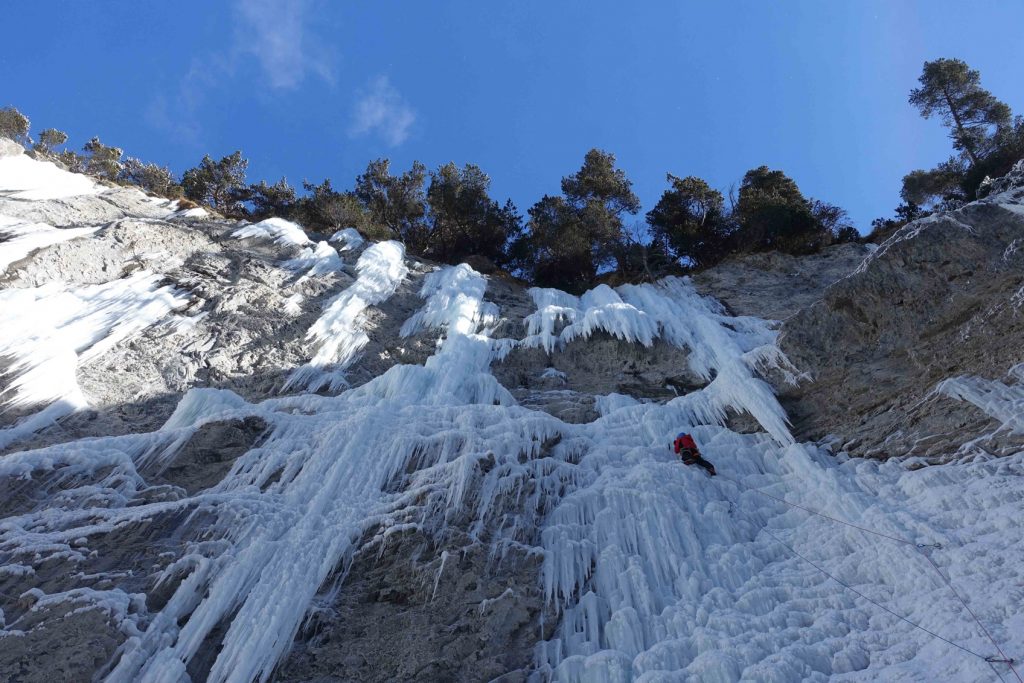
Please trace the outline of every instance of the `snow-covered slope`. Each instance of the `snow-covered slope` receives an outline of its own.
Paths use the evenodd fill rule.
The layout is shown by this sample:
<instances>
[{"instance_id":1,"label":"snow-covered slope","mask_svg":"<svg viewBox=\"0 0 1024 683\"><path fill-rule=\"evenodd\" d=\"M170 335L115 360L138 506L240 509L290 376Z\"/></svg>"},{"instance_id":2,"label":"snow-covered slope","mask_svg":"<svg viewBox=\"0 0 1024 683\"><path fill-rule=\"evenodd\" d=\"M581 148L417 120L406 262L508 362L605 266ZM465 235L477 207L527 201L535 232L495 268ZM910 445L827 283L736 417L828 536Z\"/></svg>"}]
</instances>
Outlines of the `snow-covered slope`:
<instances>
[{"instance_id":1,"label":"snow-covered slope","mask_svg":"<svg viewBox=\"0 0 1024 683\"><path fill-rule=\"evenodd\" d=\"M0 457L0 676L49 681L60 673L53 660L74 662L69 678L117 681L422 680L698 681L982 681L1013 676L1006 663L985 661L1024 653L1023 454L962 459L929 468L914 460L864 461L796 440L766 375L796 382L797 372L777 348L775 323L731 314L684 279L595 289L578 298L555 290L516 291L463 265L437 267L407 259L398 243L363 244L348 238L340 251L283 221L241 225L176 217L168 205L139 223L203 236L127 272L114 268L91 284L38 281L118 228L112 224L60 226L78 233L64 241L31 237L59 228L21 224L13 240L35 239L8 276L1 315L21 322L0 328L0 343L9 357L7 401L34 409L1 433L24 444ZM570 422L543 408L552 391L529 388L557 382L560 400L582 400L570 358L602 343L629 350L608 369L610 377L651 353L672 358L698 386L672 399L590 393L591 419ZM166 401L150 402L145 387L119 407L83 369L107 358L131 359L135 373L160 364ZM992 407L1008 429L1017 429L1015 388L996 393L980 381L961 379L942 385L946 395ZM408 616L400 633L382 633L379 657L346 642L346 623L367 632L385 602ZM691 431L720 476L683 466L668 448L677 431ZM133 402L166 419L157 429L135 429L109 416ZM0 198L0 216L45 215L44 199ZM503 364L526 370L560 353L564 369L539 365L516 387ZM90 386L106 398L91 401L106 435L82 420ZM351 592L370 581L373 595L363 611L351 609ZM73 413L42 433L54 399ZM189 367L233 367L221 377ZM512 632L499 622L515 616L522 628ZM274 380L239 379L272 370ZM7 162L0 157L0 197ZM393 568L371 576L370 565Z\"/></svg>"}]
</instances>

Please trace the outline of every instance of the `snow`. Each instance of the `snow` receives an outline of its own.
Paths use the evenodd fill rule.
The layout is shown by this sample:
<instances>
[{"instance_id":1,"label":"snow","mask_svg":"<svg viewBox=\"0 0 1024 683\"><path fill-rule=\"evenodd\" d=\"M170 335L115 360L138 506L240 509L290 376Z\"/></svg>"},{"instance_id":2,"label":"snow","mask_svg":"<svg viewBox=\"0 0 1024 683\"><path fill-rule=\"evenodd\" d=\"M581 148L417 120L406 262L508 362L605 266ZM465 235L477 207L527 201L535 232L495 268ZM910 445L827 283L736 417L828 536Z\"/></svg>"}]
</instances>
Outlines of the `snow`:
<instances>
[{"instance_id":1,"label":"snow","mask_svg":"<svg viewBox=\"0 0 1024 683\"><path fill-rule=\"evenodd\" d=\"M232 236L240 239L251 238L271 240L282 246L306 246L312 243L299 224L275 217L266 219L257 223L246 225L232 232Z\"/></svg>"},{"instance_id":2,"label":"snow","mask_svg":"<svg viewBox=\"0 0 1024 683\"><path fill-rule=\"evenodd\" d=\"M1010 656L1024 653L1022 508L1024 504L1024 453L997 459L979 455L927 468L833 456L817 445L795 442L785 412L761 374L773 367L789 370L771 322L729 314L682 277L651 284L596 288L578 297L550 289L531 290L537 310L526 318L525 339L491 339L500 310L486 299L487 279L466 265L441 267L422 278L421 307L400 327L403 335L437 334L436 352L422 365L397 365L359 387L344 390L344 372L370 340L366 310L389 299L408 276L403 247L394 241L366 247L356 263L356 281L331 299L309 331L313 359L291 377L293 386L342 390L336 395L283 396L254 404L227 390L195 389L185 395L164 427L152 433L88 439L0 457L0 476L34 479L60 493L59 501L0 521L0 551L13 573L58 558L84 558L97 537L138 522L202 513L211 526L162 572L168 599L151 608L142 596L75 585L74 575L56 592L30 591L33 601L105 609L128 637L117 653L106 681L182 681L203 642L219 638L209 682L266 681L289 648L319 589L344 576L361 540L373 533L386 553L389 530L445 525L452 516L471 518L470 538L491 544L496 557L511 545L532 544L543 559L539 580L555 620L535 652L538 681L877 681L994 680L996 673L981 656L996 655L992 644L949 589L947 578ZM8 399L19 404L85 401L73 380L75 367L166 316L182 300L148 272L108 284L74 288L61 284L0 292L0 354L13 355L18 379ZM663 403L615 394L595 398L599 419L574 425L518 403L490 372L490 364L515 348L556 349L599 332L640 345L669 344L687 350L690 369L708 385ZM165 467L203 424L257 415L270 426L258 445L236 459L226 477L208 490L154 497L143 472ZM970 377L947 380L936 391L975 403L1009 429L1020 429L1022 365L1004 383ZM273 219L237 230L235 236L265 238L317 251L295 224ZM720 476L682 465L669 448L676 432L691 432ZM725 425L731 412L750 413L764 431L739 435ZM873 604L867 598L952 642L943 642ZM17 637L19 622L0 621L0 636ZM453 559L442 554L434 589ZM511 588L495 600L517 599Z\"/></svg>"},{"instance_id":3,"label":"snow","mask_svg":"<svg viewBox=\"0 0 1024 683\"><path fill-rule=\"evenodd\" d=\"M84 175L76 174L60 169L54 163L35 160L24 154L19 155L0 157L0 195L14 199L29 200L59 199L85 195L94 195L104 192L105 188Z\"/></svg>"},{"instance_id":4,"label":"snow","mask_svg":"<svg viewBox=\"0 0 1024 683\"><path fill-rule=\"evenodd\" d=\"M0 353L12 360L7 372L15 376L0 398L5 406L17 408L45 405L43 410L6 429L0 429L0 447L4 447L52 423L61 416L88 406L88 400L79 387L76 378L76 368L100 356L115 345L128 339L164 319L170 312L187 304L187 298L172 288L159 285L160 275L141 271L127 278L97 285L72 287L60 282L51 282L39 287L0 290Z\"/></svg>"},{"instance_id":5,"label":"snow","mask_svg":"<svg viewBox=\"0 0 1024 683\"><path fill-rule=\"evenodd\" d=\"M345 385L343 372L356 358L369 339L359 322L366 308L387 300L397 289L408 273L404 260L404 246L393 240L372 245L363 252L356 264L357 279L353 284L329 301L323 313L306 334L316 346L316 352L309 363L296 370L287 381L285 389L297 386L313 392L328 385L333 392Z\"/></svg>"},{"instance_id":6,"label":"snow","mask_svg":"<svg viewBox=\"0 0 1024 683\"><path fill-rule=\"evenodd\" d=\"M192 208L181 210L176 210L172 215L173 217L185 219L193 219L191 220L207 218L211 215L206 210L200 207L192 207Z\"/></svg>"}]
</instances>

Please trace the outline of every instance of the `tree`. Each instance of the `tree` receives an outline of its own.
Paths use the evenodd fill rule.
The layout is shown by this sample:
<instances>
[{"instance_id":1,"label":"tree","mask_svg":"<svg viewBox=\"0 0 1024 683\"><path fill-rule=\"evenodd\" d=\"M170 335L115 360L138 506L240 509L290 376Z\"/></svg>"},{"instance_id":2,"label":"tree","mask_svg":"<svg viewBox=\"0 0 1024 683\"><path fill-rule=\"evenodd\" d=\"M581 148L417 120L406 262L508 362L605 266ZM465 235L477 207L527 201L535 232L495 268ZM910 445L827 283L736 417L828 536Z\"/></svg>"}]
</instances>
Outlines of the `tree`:
<instances>
[{"instance_id":1,"label":"tree","mask_svg":"<svg viewBox=\"0 0 1024 683\"><path fill-rule=\"evenodd\" d=\"M992 151L994 131L1011 123L1012 115L1009 107L980 86L980 73L958 59L941 58L924 64L923 71L919 79L921 86L912 90L909 99L925 119L937 114L945 126L950 128L950 136L956 149L968 157L972 166L978 164L981 159Z\"/></svg>"},{"instance_id":2,"label":"tree","mask_svg":"<svg viewBox=\"0 0 1024 683\"><path fill-rule=\"evenodd\" d=\"M288 183L286 178L282 178L272 185L268 185L264 179L257 184L250 184L245 193L245 199L251 207L250 214L254 219L259 220L274 216L287 217L292 213L296 203L296 190Z\"/></svg>"},{"instance_id":3,"label":"tree","mask_svg":"<svg viewBox=\"0 0 1024 683\"><path fill-rule=\"evenodd\" d=\"M624 247L628 242L622 218L622 213L635 214L641 206L624 172L616 168L613 154L592 148L587 154L579 171L562 179L563 197L545 196L528 211L527 231L512 243L509 256L516 267L538 284L579 292L592 285L598 273L622 258L630 258Z\"/></svg>"},{"instance_id":4,"label":"tree","mask_svg":"<svg viewBox=\"0 0 1024 683\"><path fill-rule=\"evenodd\" d=\"M592 148L585 156L583 165L575 174L564 177L561 182L562 191L567 201L577 212L583 227L585 237L590 243L592 266L594 272L613 263L618 246L622 244L624 237L623 213L636 214L640 208L639 198L632 192L632 184L621 169L615 168L615 158L613 154Z\"/></svg>"},{"instance_id":5,"label":"tree","mask_svg":"<svg viewBox=\"0 0 1024 683\"><path fill-rule=\"evenodd\" d=\"M39 139L33 147L34 151L44 155L53 155L56 148L65 144L68 138L67 134L62 131L52 128L48 128L39 133Z\"/></svg>"},{"instance_id":6,"label":"tree","mask_svg":"<svg viewBox=\"0 0 1024 683\"><path fill-rule=\"evenodd\" d=\"M410 170L398 176L391 175L389 159L379 159L370 163L364 173L357 177L354 193L367 209L372 222L388 229L393 236L401 240L409 250L415 253L423 253L427 242L427 229L425 224L426 204L423 186L426 176L426 167L419 162L414 162Z\"/></svg>"},{"instance_id":7,"label":"tree","mask_svg":"<svg viewBox=\"0 0 1024 683\"><path fill-rule=\"evenodd\" d=\"M965 198L961 185L966 170L959 159L952 157L934 169L928 170L915 170L904 176L902 183L901 198L908 204L946 209L952 209L962 204Z\"/></svg>"},{"instance_id":8,"label":"tree","mask_svg":"<svg viewBox=\"0 0 1024 683\"><path fill-rule=\"evenodd\" d=\"M240 192L244 187L248 161L243 159L240 150L235 152L215 162L209 155L205 155L197 167L187 170L182 177L182 186L186 197L195 201L204 203L225 215L239 215L244 213L241 203L242 197Z\"/></svg>"},{"instance_id":9,"label":"tree","mask_svg":"<svg viewBox=\"0 0 1024 683\"><path fill-rule=\"evenodd\" d=\"M905 202L895 208L895 218L877 218L872 221L872 230L864 239L868 242L879 244L886 240L907 223L927 215L927 213L914 203Z\"/></svg>"},{"instance_id":10,"label":"tree","mask_svg":"<svg viewBox=\"0 0 1024 683\"><path fill-rule=\"evenodd\" d=\"M618 265L617 272L627 281L631 282L639 280L653 282L666 275L680 270L678 259L671 251L666 241L652 236L642 228L642 224L635 223L625 229L625 238L616 255Z\"/></svg>"},{"instance_id":11,"label":"tree","mask_svg":"<svg viewBox=\"0 0 1024 683\"><path fill-rule=\"evenodd\" d=\"M121 160L123 153L122 149L105 145L101 142L99 137L93 137L83 146L83 150L86 154L85 164L87 173L110 180L117 180L124 166Z\"/></svg>"},{"instance_id":12,"label":"tree","mask_svg":"<svg viewBox=\"0 0 1024 683\"><path fill-rule=\"evenodd\" d=\"M981 86L979 73L960 60L944 58L925 63L919 81L921 85L911 91L909 100L926 119L938 115L949 130L957 154L931 170L915 170L905 176L901 194L907 202L948 210L976 198L979 185L986 176L1003 176L1024 153L1024 120L1013 116L1010 108Z\"/></svg>"},{"instance_id":13,"label":"tree","mask_svg":"<svg viewBox=\"0 0 1024 683\"><path fill-rule=\"evenodd\" d=\"M693 267L704 267L718 262L729 252L731 232L722 194L712 188L702 179L692 176L680 178L671 174L666 175L671 188L665 191L654 208L646 216L652 237L677 259L682 259Z\"/></svg>"},{"instance_id":14,"label":"tree","mask_svg":"<svg viewBox=\"0 0 1024 683\"><path fill-rule=\"evenodd\" d=\"M63 165L69 171L75 173L86 173L88 158L72 150L64 150L55 156L56 161Z\"/></svg>"},{"instance_id":15,"label":"tree","mask_svg":"<svg viewBox=\"0 0 1024 683\"><path fill-rule=\"evenodd\" d=\"M170 198L180 197L183 189L177 183L170 169L154 163L147 163L133 157L127 157L124 162L120 178L125 181L138 186L147 192Z\"/></svg>"},{"instance_id":16,"label":"tree","mask_svg":"<svg viewBox=\"0 0 1024 683\"><path fill-rule=\"evenodd\" d=\"M21 144L26 147L30 145L32 141L29 135L30 125L30 120L18 110L12 106L8 106L0 109L0 137L5 137Z\"/></svg>"},{"instance_id":17,"label":"tree","mask_svg":"<svg viewBox=\"0 0 1024 683\"><path fill-rule=\"evenodd\" d=\"M582 293L593 283L596 273L591 251L592 243L579 211L564 198L546 195L528 210L527 232L514 241L510 250L510 256L515 266L526 275L530 281L539 286L560 288L575 293Z\"/></svg>"},{"instance_id":18,"label":"tree","mask_svg":"<svg viewBox=\"0 0 1024 683\"><path fill-rule=\"evenodd\" d=\"M831 238L826 241L837 242L851 242L859 239L859 233L850 221L849 213L844 209L836 205L816 199L810 199L811 213L819 227Z\"/></svg>"},{"instance_id":19,"label":"tree","mask_svg":"<svg viewBox=\"0 0 1024 683\"><path fill-rule=\"evenodd\" d=\"M332 232L345 228L354 228L366 237L373 239L387 239L393 236L390 230L373 222L368 211L353 192L337 192L332 186L330 179L325 179L320 185L303 180L303 186L308 195L298 199L292 212L294 218L308 228L324 232Z\"/></svg>"},{"instance_id":20,"label":"tree","mask_svg":"<svg viewBox=\"0 0 1024 683\"><path fill-rule=\"evenodd\" d=\"M775 249L795 253L804 253L813 251L820 247L822 229L812 213L812 204L803 196L795 182L781 171L771 170L766 165L746 172L740 187L735 211L740 227L740 248L756 250Z\"/></svg>"},{"instance_id":21,"label":"tree","mask_svg":"<svg viewBox=\"0 0 1024 683\"><path fill-rule=\"evenodd\" d=\"M490 179L478 166L468 164L461 169L451 162L431 173L426 198L430 213L430 233L427 253L440 260L455 263L460 262L471 256L482 257L497 265L506 265L508 258L507 245L518 236L521 230L521 218L510 200L503 206L489 197Z\"/></svg>"}]
</instances>

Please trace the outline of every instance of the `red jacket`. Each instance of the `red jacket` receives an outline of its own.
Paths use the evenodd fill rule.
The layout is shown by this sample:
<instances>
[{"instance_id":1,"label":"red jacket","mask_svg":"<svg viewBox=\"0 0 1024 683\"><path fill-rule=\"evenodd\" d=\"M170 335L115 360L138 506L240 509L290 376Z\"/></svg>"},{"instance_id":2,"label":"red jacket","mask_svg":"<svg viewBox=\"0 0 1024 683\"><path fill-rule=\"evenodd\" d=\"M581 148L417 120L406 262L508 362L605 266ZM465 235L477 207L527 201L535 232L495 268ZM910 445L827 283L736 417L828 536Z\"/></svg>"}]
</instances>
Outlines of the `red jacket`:
<instances>
[{"instance_id":1,"label":"red jacket","mask_svg":"<svg viewBox=\"0 0 1024 683\"><path fill-rule=\"evenodd\" d=\"M696 455L699 451L696 443L690 434L682 433L677 436L674 443L674 451L678 454L685 449L691 450Z\"/></svg>"}]
</instances>

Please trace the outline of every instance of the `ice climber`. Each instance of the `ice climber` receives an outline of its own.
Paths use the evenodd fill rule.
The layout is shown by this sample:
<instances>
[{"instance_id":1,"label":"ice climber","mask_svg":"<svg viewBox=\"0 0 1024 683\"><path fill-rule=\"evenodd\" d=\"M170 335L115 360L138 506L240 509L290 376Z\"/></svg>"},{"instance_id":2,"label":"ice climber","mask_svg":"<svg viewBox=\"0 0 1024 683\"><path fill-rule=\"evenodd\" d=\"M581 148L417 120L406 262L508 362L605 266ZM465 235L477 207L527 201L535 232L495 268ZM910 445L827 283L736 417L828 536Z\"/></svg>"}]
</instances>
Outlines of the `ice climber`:
<instances>
[{"instance_id":1,"label":"ice climber","mask_svg":"<svg viewBox=\"0 0 1024 683\"><path fill-rule=\"evenodd\" d=\"M673 445L675 453L679 455L685 465L699 465L708 471L712 477L716 474L713 464L702 457L695 441L691 435L682 431L677 436Z\"/></svg>"}]
</instances>

